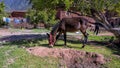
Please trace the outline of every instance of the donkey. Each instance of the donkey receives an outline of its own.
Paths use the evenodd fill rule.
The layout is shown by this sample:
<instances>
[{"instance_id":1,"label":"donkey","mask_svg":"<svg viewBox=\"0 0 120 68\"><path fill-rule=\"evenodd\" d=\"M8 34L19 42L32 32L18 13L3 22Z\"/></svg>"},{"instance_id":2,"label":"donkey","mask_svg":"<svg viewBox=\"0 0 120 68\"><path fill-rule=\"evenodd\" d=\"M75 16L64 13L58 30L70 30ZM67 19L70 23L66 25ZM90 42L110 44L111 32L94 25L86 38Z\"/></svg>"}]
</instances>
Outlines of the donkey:
<instances>
[{"instance_id":1,"label":"donkey","mask_svg":"<svg viewBox=\"0 0 120 68\"><path fill-rule=\"evenodd\" d=\"M93 24L98 28L97 24L89 22L87 19L80 17L75 17L71 18L64 18L58 22L58 23L54 25L50 33L51 34L47 33L48 37L49 46L52 47L53 47L55 43L61 34L63 33L64 39L64 46L66 46L66 33L69 32L75 32L79 30L81 31L81 32L84 36L83 44L82 48L84 48L86 43L87 43L88 35L87 31L86 33L87 28L91 25L89 24ZM97 30L96 27L95 29Z\"/></svg>"}]
</instances>

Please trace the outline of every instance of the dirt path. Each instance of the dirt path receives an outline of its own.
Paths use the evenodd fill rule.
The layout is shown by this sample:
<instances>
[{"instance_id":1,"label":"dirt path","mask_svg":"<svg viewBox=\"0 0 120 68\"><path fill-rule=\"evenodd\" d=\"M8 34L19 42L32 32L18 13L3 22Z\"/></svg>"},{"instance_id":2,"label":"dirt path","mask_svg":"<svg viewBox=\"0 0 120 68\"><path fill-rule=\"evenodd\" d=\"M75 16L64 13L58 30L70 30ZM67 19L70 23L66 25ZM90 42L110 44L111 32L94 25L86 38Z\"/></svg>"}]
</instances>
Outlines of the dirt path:
<instances>
[{"instance_id":1,"label":"dirt path","mask_svg":"<svg viewBox=\"0 0 120 68\"><path fill-rule=\"evenodd\" d=\"M42 38L46 38L46 33L36 33L38 32L33 33L32 30L25 30L24 28L24 30L10 29L0 29L0 42L11 41L19 40L26 39L31 39ZM98 34L98 36L113 36L113 34L111 33L105 33L107 32ZM72 33L69 34L68 32L68 35L72 36L71 35L73 34L74 36L77 35L83 35L80 33L81 34L77 34L73 33L71 34ZM81 39L82 36L80 36ZM78 37L78 38L79 38L80 37Z\"/></svg>"},{"instance_id":2,"label":"dirt path","mask_svg":"<svg viewBox=\"0 0 120 68\"><path fill-rule=\"evenodd\" d=\"M38 32L34 33L30 30L17 30L11 29L13 30L9 29L0 29L0 43L6 42L9 41L15 41L25 39L31 39L44 38L46 33L36 33Z\"/></svg>"},{"instance_id":3,"label":"dirt path","mask_svg":"<svg viewBox=\"0 0 120 68\"><path fill-rule=\"evenodd\" d=\"M0 36L9 36L16 35L20 35L33 34L40 34L36 32L37 33L34 33L30 30L22 30L18 29L20 30L14 29L0 29Z\"/></svg>"},{"instance_id":4,"label":"dirt path","mask_svg":"<svg viewBox=\"0 0 120 68\"><path fill-rule=\"evenodd\" d=\"M14 29L0 29L0 36L5 36L18 35L31 34L40 34L36 32L34 33L31 31L33 30L25 30L27 29L22 30L18 29L20 30ZM97 35L99 36L113 36L113 34L108 32L103 32L105 33L102 32ZM82 34L77 34L80 35ZM42 34L44 34L43 32ZM74 35L74 34L73 33L73 35ZM75 35L76 35L76 34L75 33Z\"/></svg>"},{"instance_id":5,"label":"dirt path","mask_svg":"<svg viewBox=\"0 0 120 68\"><path fill-rule=\"evenodd\" d=\"M102 33L98 34L98 36L113 36L113 34L111 33Z\"/></svg>"}]
</instances>

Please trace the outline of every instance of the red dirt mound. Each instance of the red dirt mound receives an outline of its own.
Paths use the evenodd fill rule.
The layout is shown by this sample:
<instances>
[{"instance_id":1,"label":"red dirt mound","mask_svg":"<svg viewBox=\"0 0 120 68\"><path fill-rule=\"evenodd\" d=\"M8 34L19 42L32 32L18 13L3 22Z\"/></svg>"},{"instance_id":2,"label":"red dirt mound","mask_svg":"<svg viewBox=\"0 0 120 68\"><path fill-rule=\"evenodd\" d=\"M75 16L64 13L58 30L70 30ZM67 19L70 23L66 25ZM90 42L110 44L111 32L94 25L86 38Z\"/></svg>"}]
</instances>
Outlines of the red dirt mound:
<instances>
[{"instance_id":1,"label":"red dirt mound","mask_svg":"<svg viewBox=\"0 0 120 68\"><path fill-rule=\"evenodd\" d=\"M64 65L68 67L66 68L102 68L102 64L104 64L106 62L104 56L100 54L88 52L77 50L66 48L67 49L63 48L54 48L40 47L30 47L32 48L28 48L27 51L32 54L38 56L43 57L47 57L45 56L50 57L48 56L59 58L60 60L60 64L61 66Z\"/></svg>"}]
</instances>

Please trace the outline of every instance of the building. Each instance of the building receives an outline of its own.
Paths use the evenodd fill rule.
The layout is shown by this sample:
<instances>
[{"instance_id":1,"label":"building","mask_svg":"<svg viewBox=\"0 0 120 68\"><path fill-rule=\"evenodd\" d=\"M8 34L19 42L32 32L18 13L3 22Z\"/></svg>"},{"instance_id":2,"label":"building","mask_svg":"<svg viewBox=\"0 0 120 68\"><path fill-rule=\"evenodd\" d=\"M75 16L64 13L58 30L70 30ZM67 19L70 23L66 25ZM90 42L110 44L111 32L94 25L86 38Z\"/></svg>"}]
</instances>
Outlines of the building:
<instances>
[{"instance_id":1,"label":"building","mask_svg":"<svg viewBox=\"0 0 120 68\"><path fill-rule=\"evenodd\" d=\"M24 18L26 14L26 11L14 11L10 13L10 16L13 17L19 17Z\"/></svg>"}]
</instances>

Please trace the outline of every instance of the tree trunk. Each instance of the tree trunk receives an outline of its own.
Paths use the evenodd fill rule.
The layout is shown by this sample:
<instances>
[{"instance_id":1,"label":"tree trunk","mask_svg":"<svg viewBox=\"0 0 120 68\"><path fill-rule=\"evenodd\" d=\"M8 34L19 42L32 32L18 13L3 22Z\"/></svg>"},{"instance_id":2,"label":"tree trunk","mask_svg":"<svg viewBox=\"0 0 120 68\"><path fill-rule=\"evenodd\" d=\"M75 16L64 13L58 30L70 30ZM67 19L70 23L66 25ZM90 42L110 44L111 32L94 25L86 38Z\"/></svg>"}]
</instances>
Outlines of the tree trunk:
<instances>
[{"instance_id":1,"label":"tree trunk","mask_svg":"<svg viewBox=\"0 0 120 68\"><path fill-rule=\"evenodd\" d=\"M113 33L117 40L116 41L117 46L119 46L120 48L120 27L119 29L115 29L115 28L111 30L111 33Z\"/></svg>"},{"instance_id":2,"label":"tree trunk","mask_svg":"<svg viewBox=\"0 0 120 68\"><path fill-rule=\"evenodd\" d=\"M115 40L114 44L118 46L120 49L120 35L115 37L118 39L116 40Z\"/></svg>"},{"instance_id":3,"label":"tree trunk","mask_svg":"<svg viewBox=\"0 0 120 68\"><path fill-rule=\"evenodd\" d=\"M35 27L32 28L37 28L37 24L32 25Z\"/></svg>"},{"instance_id":4,"label":"tree trunk","mask_svg":"<svg viewBox=\"0 0 120 68\"><path fill-rule=\"evenodd\" d=\"M119 27L117 28L112 27L110 23L108 21L104 14L100 12L97 12L95 17L93 18L95 19L101 22L101 23L106 30L114 34L114 35L117 39L117 46L119 46L120 48L120 28ZM100 19L98 19L99 16Z\"/></svg>"}]
</instances>

